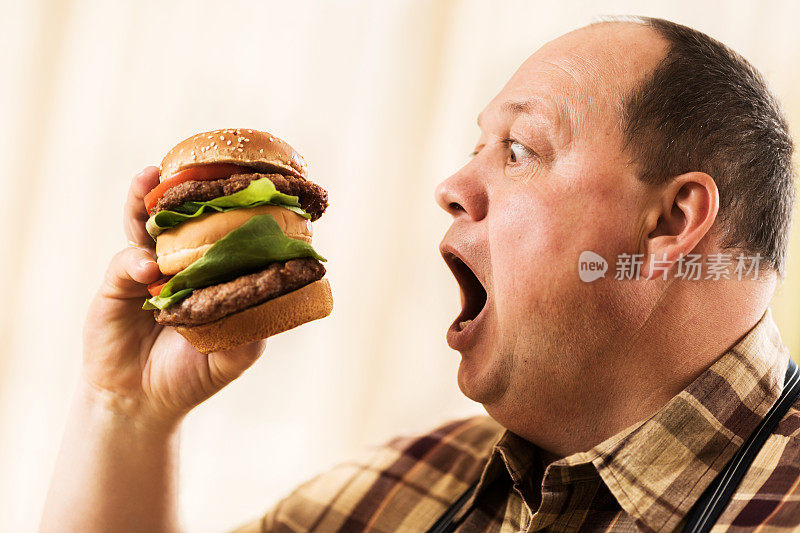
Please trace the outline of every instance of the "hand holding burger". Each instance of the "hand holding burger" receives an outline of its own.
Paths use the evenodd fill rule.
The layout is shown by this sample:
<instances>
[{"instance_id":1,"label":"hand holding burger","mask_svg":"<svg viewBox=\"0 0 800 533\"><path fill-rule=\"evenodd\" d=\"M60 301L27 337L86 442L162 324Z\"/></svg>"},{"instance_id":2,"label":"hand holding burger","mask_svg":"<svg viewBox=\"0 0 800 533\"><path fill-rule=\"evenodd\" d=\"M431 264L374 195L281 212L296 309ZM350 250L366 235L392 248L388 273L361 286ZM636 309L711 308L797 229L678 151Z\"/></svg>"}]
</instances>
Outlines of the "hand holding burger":
<instances>
[{"instance_id":1,"label":"hand holding burger","mask_svg":"<svg viewBox=\"0 0 800 533\"><path fill-rule=\"evenodd\" d=\"M245 148L237 145L257 142L255 132L210 133L209 145L232 147L231 160L219 161L199 145L193 151L180 145L165 157L163 168L148 167L133 178L124 207L124 231L132 244L115 254L90 305L83 330L83 379L79 394L88 410L109 411L138 427L171 430L190 409L210 397L254 363L267 346L261 335L329 313L330 299L321 262L310 247L311 221L320 217L328 202L324 191L306 179L304 161L286 144L267 134L265 140L273 145L275 153L244 166ZM225 231L250 235L232 252L239 255L226 259ZM216 343L208 331L219 327L219 338L232 348L216 348L199 342ZM257 327L248 331L245 318L247 312L258 314ZM179 331L197 334L199 351ZM262 204L248 207L244 199L260 196ZM268 202L262 194L270 189L267 180L277 189ZM213 260L212 246L224 252L222 261ZM267 256L260 247L273 248L270 244L284 244ZM254 147L259 157L268 152L268 147ZM205 258L203 269L190 265ZM249 260L253 269L238 270ZM225 176L220 165L229 165ZM157 262L170 274L163 275ZM250 191L234 196L254 184ZM258 174L272 177L265 181ZM191 212L190 206L203 207Z\"/></svg>"}]
</instances>

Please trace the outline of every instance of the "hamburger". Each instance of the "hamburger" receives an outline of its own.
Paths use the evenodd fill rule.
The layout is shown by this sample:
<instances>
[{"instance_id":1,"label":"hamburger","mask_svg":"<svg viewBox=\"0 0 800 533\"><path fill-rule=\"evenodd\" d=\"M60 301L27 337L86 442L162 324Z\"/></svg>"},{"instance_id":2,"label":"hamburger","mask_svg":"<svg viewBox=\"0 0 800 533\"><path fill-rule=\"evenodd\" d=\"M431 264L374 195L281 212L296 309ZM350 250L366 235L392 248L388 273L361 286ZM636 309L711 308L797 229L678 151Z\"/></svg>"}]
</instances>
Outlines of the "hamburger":
<instances>
[{"instance_id":1,"label":"hamburger","mask_svg":"<svg viewBox=\"0 0 800 533\"><path fill-rule=\"evenodd\" d=\"M289 145L270 133L249 129L221 129L198 134L179 143L166 154L160 166L159 184L143 198L149 217L145 227L154 240L157 262L164 277L147 287L151 297L144 302L143 309L152 309L157 323L173 327L201 352L210 353L268 337L331 314L332 297L322 258L312 247L312 222L318 219L328 206L328 192L308 179L305 160Z\"/></svg>"}]
</instances>

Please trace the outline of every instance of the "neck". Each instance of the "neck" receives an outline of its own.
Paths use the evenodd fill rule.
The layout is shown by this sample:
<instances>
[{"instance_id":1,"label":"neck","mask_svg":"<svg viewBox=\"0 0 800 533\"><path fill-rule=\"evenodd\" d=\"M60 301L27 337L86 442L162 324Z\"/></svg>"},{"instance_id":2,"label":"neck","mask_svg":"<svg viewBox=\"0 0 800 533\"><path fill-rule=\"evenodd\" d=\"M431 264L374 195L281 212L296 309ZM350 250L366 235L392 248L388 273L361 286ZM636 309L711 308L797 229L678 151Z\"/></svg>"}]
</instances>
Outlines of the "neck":
<instances>
[{"instance_id":1,"label":"neck","mask_svg":"<svg viewBox=\"0 0 800 533\"><path fill-rule=\"evenodd\" d=\"M625 336L615 338L608 348L590 359L597 363L584 365L573 378L581 387L572 385L563 401L555 401L548 414L553 420L520 421L513 427L501 421L506 427L542 448L547 459L551 460L589 449L632 425L650 417L706 370L753 328L766 311L776 283L774 273L755 281L726 280L688 283L672 283L654 290L647 300L655 303L624 328ZM542 433L543 425L550 428Z\"/></svg>"}]
</instances>

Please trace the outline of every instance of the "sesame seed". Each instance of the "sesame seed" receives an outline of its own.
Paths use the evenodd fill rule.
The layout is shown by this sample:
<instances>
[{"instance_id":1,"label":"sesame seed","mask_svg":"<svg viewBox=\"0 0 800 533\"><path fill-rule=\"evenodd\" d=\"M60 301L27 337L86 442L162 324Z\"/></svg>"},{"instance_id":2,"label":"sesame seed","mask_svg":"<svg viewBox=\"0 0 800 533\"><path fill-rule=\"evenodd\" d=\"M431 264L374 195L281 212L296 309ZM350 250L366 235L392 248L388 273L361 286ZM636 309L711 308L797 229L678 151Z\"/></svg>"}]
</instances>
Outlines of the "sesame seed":
<instances>
[{"instance_id":1,"label":"sesame seed","mask_svg":"<svg viewBox=\"0 0 800 533\"><path fill-rule=\"evenodd\" d=\"M238 151L241 152L244 150L241 148L237 148Z\"/></svg>"},{"instance_id":2,"label":"sesame seed","mask_svg":"<svg viewBox=\"0 0 800 533\"><path fill-rule=\"evenodd\" d=\"M226 143L226 145L231 145L232 141L230 140L229 139Z\"/></svg>"}]
</instances>

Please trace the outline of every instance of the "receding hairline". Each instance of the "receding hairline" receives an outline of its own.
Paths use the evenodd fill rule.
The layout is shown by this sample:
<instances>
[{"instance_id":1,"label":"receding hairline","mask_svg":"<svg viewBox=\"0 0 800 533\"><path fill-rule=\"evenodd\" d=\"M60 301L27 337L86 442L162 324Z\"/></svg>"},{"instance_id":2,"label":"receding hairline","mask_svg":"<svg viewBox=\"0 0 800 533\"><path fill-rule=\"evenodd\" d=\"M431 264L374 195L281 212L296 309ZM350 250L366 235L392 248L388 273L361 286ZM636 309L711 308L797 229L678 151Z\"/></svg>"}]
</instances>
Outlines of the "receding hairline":
<instances>
[{"instance_id":1,"label":"receding hairline","mask_svg":"<svg viewBox=\"0 0 800 533\"><path fill-rule=\"evenodd\" d=\"M621 126L623 122L624 103L631 91L635 90L657 68L660 61L666 57L669 52L669 44L642 16L605 16L597 17L587 24L562 35L567 35L571 32L603 24L630 23L646 29L654 37L664 45L663 52L642 72L635 79L631 79L625 87L622 83L615 91L616 95L612 104L617 108L617 127ZM522 98L504 103L501 108L504 113L515 114L539 114L546 117L549 121L567 128L571 135L574 131L573 119L566 103L560 98L549 95L545 96L539 95L526 98ZM624 72L613 72L617 62L612 59L604 58L607 68L612 69L603 74L612 80L624 76ZM481 120L483 110L476 117L477 126L481 129ZM536 112L544 109L544 112Z\"/></svg>"}]
</instances>

